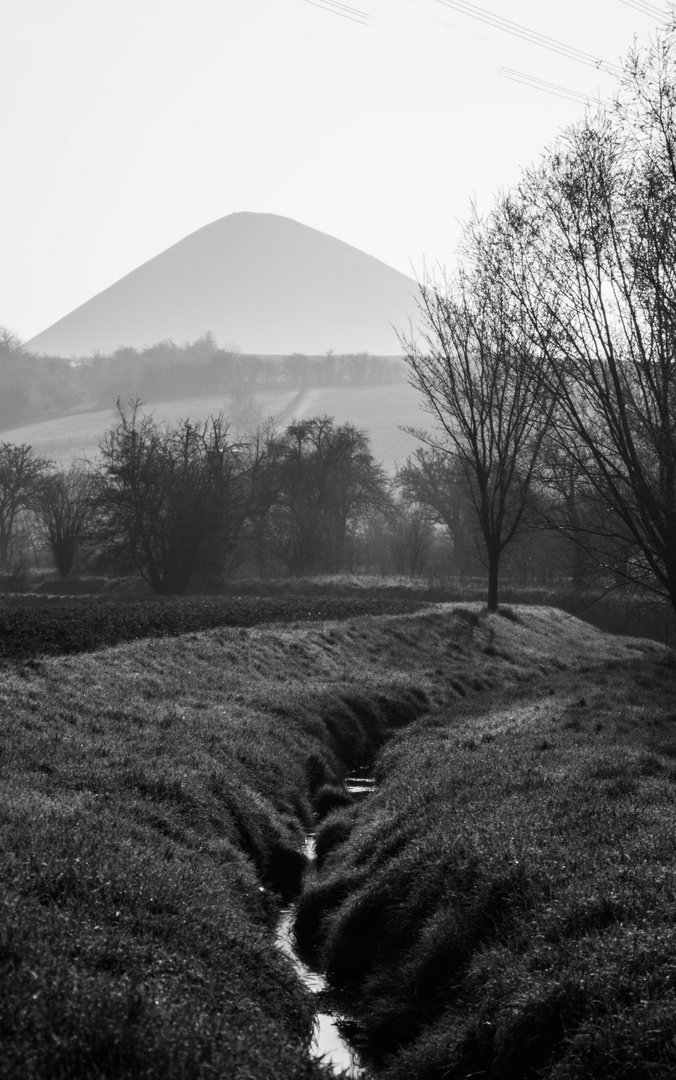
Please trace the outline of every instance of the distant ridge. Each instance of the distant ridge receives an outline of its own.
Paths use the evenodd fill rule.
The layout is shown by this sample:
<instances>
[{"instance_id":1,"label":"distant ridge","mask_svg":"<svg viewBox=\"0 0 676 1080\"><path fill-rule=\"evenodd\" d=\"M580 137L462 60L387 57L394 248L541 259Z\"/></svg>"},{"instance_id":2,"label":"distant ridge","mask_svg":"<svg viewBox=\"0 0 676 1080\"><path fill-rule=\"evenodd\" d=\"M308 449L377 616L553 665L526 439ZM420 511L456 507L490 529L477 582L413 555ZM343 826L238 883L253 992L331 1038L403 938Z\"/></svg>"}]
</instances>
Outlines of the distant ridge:
<instances>
[{"instance_id":1,"label":"distant ridge","mask_svg":"<svg viewBox=\"0 0 676 1080\"><path fill-rule=\"evenodd\" d=\"M416 281L354 247L289 218L272 214L238 212L204 226L135 269L25 343L32 351L66 356L113 352L119 346L143 347L168 338L180 343L212 330L219 344L235 344L245 353L277 354L367 351L375 355L393 355L401 351L392 325L404 330L415 311Z\"/></svg>"}]
</instances>

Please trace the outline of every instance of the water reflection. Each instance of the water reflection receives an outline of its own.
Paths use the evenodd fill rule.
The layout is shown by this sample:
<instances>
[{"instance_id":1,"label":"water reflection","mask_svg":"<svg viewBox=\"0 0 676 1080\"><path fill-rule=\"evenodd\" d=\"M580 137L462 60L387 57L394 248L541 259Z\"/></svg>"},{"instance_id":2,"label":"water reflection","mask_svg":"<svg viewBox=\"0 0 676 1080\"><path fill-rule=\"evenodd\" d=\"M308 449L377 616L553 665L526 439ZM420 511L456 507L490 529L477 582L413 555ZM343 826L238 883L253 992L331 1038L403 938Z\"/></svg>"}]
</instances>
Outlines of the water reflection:
<instances>
[{"instance_id":1,"label":"water reflection","mask_svg":"<svg viewBox=\"0 0 676 1080\"><path fill-rule=\"evenodd\" d=\"M340 1018L330 1014L317 1012L312 1052L332 1066L335 1072L348 1080L362 1080L366 1075L365 1070L359 1065L354 1052L340 1034L339 1028ZM277 932L277 944L292 961L299 976L307 988L315 995L320 995L327 988L323 975L311 971L296 954L292 932L294 908L283 909ZM364 798L375 790L375 783L368 768L356 770L345 780L347 791L356 799ZM305 838L304 853L311 869L315 859L315 835L309 834Z\"/></svg>"},{"instance_id":2,"label":"water reflection","mask_svg":"<svg viewBox=\"0 0 676 1080\"><path fill-rule=\"evenodd\" d=\"M360 1080L364 1075L364 1071L356 1061L354 1053L338 1031L336 1016L319 1012L316 1017L314 1038L311 1051L331 1065L337 1073L341 1073L352 1080ZM318 994L325 989L325 981L322 975L311 971L300 959L295 952L292 934L292 928L294 913L292 909L284 909L277 931L277 943L284 953L291 958L298 974L307 988L314 994Z\"/></svg>"}]
</instances>

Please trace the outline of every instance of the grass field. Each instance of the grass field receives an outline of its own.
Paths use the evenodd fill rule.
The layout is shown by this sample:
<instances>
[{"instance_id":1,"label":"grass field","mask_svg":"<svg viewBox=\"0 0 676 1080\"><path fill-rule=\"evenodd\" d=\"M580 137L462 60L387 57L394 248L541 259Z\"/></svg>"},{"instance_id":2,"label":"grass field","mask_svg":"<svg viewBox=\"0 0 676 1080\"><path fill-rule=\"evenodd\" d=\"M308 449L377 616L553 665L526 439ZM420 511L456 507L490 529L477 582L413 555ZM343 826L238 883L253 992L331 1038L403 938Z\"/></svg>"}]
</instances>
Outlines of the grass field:
<instances>
[{"instance_id":1,"label":"grass field","mask_svg":"<svg viewBox=\"0 0 676 1080\"><path fill-rule=\"evenodd\" d=\"M373 455L390 471L416 448L417 441L400 430L401 425L424 426L425 418L419 407L418 396L406 382L373 386L335 387L312 387L303 392L296 390L271 390L252 394L254 413L251 418L254 424L272 415L282 429L294 420L324 414L334 417L338 423L350 422L370 435ZM35 452L66 466L74 459L83 456L95 459L99 440L117 422L113 403L110 408L52 418L2 431L1 440L32 446ZM172 423L188 418L194 422L203 421L221 412L237 426L242 405L236 398L221 395L206 397L194 397L165 402L153 401L144 403L143 411L154 416L158 421Z\"/></svg>"},{"instance_id":2,"label":"grass field","mask_svg":"<svg viewBox=\"0 0 676 1080\"><path fill-rule=\"evenodd\" d=\"M259 597L237 596L175 597L156 599L139 598L133 600L120 596L112 599L107 595L79 595L7 594L0 606L0 661L85 652L111 645L140 639L174 637L219 627L235 626L241 629L265 623L305 623L330 619L344 619L359 615L380 615L408 612L421 606L414 597L362 596L355 597L290 595Z\"/></svg>"},{"instance_id":3,"label":"grass field","mask_svg":"<svg viewBox=\"0 0 676 1080\"><path fill-rule=\"evenodd\" d=\"M278 911L302 888L304 834L318 825L323 873L301 902L298 932L304 953L321 960L335 989L357 1006L374 1058L390 1077L440 1076L464 1046L478 1045L477 1057L460 1055L461 1067L514 1058L531 1042L525 1017L543 1015L543 1030L592 1031L615 1053L609 1001L620 995L615 1011L641 1054L651 1038L672 1068L671 1050L659 1042L671 1008L673 813L673 675L658 644L611 637L551 609L514 609L486 618L478 605L445 605L421 611L269 625L225 626L61 656L33 655L0 663L0 1074L9 1078L136 1077L152 1080L197 1077L267 1080L324 1075L308 1052L314 1007L289 961L273 944ZM385 743L376 767L381 790L357 808L340 806L345 771L370 762ZM658 1021L641 1024L637 1001L656 1002Z\"/></svg>"}]
</instances>

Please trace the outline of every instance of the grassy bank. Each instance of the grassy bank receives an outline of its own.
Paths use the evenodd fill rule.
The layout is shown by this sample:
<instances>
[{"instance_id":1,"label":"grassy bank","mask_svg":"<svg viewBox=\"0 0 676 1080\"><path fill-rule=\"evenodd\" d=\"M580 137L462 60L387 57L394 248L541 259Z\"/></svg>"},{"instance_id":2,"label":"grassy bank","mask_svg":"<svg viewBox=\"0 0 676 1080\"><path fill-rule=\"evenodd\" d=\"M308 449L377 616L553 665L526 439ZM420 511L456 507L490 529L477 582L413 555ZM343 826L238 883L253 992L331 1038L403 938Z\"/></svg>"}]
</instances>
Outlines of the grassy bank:
<instances>
[{"instance_id":1,"label":"grassy bank","mask_svg":"<svg viewBox=\"0 0 676 1080\"><path fill-rule=\"evenodd\" d=\"M550 807L551 831L536 798L563 798L570 772L570 821L605 829L612 891L656 880L653 907L638 896L631 911L643 904L643 946L655 918L669 957L663 911L670 878L619 869L666 859L671 810L643 810L642 791L671 792L668 728L658 721L671 674L658 665L659 647L608 637L561 613L523 609L485 618L476 604L386 615L358 614L345 606L340 621L321 621L321 610L296 599L290 624L229 626L133 641L91 652L6 658L0 668L0 1073L8 1078L135 1077L151 1080L205 1077L271 1080L322 1076L308 1050L314 1007L289 962L273 945L279 907L301 887L303 833L327 813L319 838L325 874L303 903L304 950L324 957L336 988L361 1002L373 1048L402 1077L433 1075L456 1041L459 993L476 993L491 1024L529 1000L520 974L529 957L531 925L513 897L539 913L546 892L552 925L566 928L578 909L568 893L573 867L594 872L581 836L563 871L547 847L549 833L567 820L558 801ZM340 805L344 771L369 761L384 743L380 792L359 811ZM487 941L503 947L491 976L463 982ZM665 685L632 683L633 703L622 728L614 679L658 679ZM600 801L583 812L585 761L592 762ZM580 924L594 926L596 895L591 885L579 896ZM629 842L629 823L646 812L655 836ZM556 950L540 981L548 986L568 970ZM479 1005L466 1005L467 1032L484 1031ZM605 758L578 757L584 747L601 748ZM506 931L521 918L522 940ZM566 929L561 941L586 944ZM654 745L634 742L649 731ZM425 964L417 967L421 933Z\"/></svg>"},{"instance_id":2,"label":"grassy bank","mask_svg":"<svg viewBox=\"0 0 676 1080\"><path fill-rule=\"evenodd\" d=\"M326 971L335 997L360 1020L363 1043L383 1080L484 1077L494 1080L672 1077L676 1072L676 704L674 669L655 645L608 638L558 613L524 608L489 617L462 610L438 628L434 614L423 616L433 709L420 721L396 735L378 761L379 790L357 809L337 809L318 831L321 875L301 901L295 930L303 953ZM440 663L429 664L435 637Z\"/></svg>"},{"instance_id":3,"label":"grassy bank","mask_svg":"<svg viewBox=\"0 0 676 1080\"><path fill-rule=\"evenodd\" d=\"M179 1077L318 1078L325 1072L309 1055L314 1006L287 959L273 945L280 904L301 887L303 832L315 821L315 808L350 766L370 760L390 728L419 714L424 699L395 663L379 673L363 654L363 634L383 635L379 619L348 622L218 630L141 641L80 655L5 660L0 673L0 1073L9 1080L114 1077L172 1080Z\"/></svg>"},{"instance_id":4,"label":"grassy bank","mask_svg":"<svg viewBox=\"0 0 676 1080\"><path fill-rule=\"evenodd\" d=\"M529 586L503 582L500 589L500 603L505 605L520 604L555 607L577 617L606 632L651 638L672 646L676 645L676 624L673 610L667 602L659 602L651 594L622 589L607 592L603 586L580 591L564 585L546 586ZM302 578L286 578L269 581L259 579L235 580L222 584L224 593L242 596L302 595L306 596L367 597L374 599L409 599L439 603L486 603L487 582L479 580L448 580L370 575L336 574Z\"/></svg>"}]
</instances>

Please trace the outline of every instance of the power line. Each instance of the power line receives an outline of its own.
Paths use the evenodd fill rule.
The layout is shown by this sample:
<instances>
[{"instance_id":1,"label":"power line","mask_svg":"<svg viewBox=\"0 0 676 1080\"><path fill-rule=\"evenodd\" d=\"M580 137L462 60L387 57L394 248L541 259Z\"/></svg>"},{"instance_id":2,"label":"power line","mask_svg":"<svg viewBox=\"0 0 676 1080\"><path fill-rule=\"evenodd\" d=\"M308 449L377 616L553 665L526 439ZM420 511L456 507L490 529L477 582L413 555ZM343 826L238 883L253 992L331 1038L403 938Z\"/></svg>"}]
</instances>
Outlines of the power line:
<instances>
[{"instance_id":1,"label":"power line","mask_svg":"<svg viewBox=\"0 0 676 1080\"><path fill-rule=\"evenodd\" d=\"M347 18L362 25L369 25L370 16L366 13L337 2L337 0L327 0L323 3L316 0L306 0L304 1L318 7L322 10Z\"/></svg>"},{"instance_id":2,"label":"power line","mask_svg":"<svg viewBox=\"0 0 676 1080\"><path fill-rule=\"evenodd\" d=\"M306 0L304 1L325 11L336 14L365 26L370 25L371 16L367 13L360 10L334 0L324 0L324 2L317 2L317 0Z\"/></svg>"},{"instance_id":3,"label":"power line","mask_svg":"<svg viewBox=\"0 0 676 1080\"><path fill-rule=\"evenodd\" d=\"M663 10L658 8L645 0L621 0L621 2L639 12L664 22L668 22L668 14Z\"/></svg>"},{"instance_id":4,"label":"power line","mask_svg":"<svg viewBox=\"0 0 676 1080\"><path fill-rule=\"evenodd\" d=\"M610 73L620 73L620 67L595 56L517 23L497 15L465 0L437 0L437 2L456 11L541 47L565 57Z\"/></svg>"},{"instance_id":5,"label":"power line","mask_svg":"<svg viewBox=\"0 0 676 1080\"><path fill-rule=\"evenodd\" d=\"M569 88L552 83L513 69L502 67L499 71L500 75L511 80L522 84L560 97L564 99L584 104L592 102L603 105L608 103L602 100Z\"/></svg>"}]
</instances>

